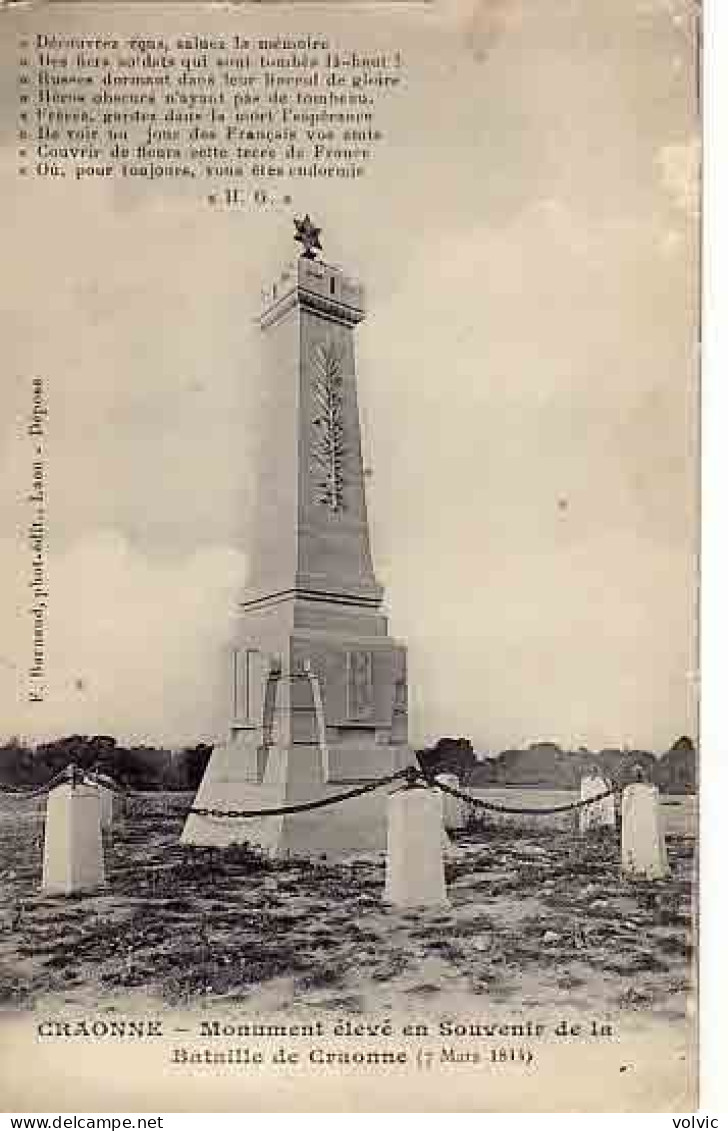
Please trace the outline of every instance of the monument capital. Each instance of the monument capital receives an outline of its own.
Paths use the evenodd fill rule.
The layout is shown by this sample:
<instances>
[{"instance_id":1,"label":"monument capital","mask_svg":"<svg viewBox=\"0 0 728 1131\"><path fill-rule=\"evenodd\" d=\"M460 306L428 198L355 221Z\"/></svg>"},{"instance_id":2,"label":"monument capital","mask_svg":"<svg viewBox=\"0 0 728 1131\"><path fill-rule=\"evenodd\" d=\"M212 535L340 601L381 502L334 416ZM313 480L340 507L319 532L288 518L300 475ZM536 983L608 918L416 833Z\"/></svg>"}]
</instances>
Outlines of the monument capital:
<instances>
[{"instance_id":1,"label":"monument capital","mask_svg":"<svg viewBox=\"0 0 728 1131\"><path fill-rule=\"evenodd\" d=\"M365 316L365 293L362 284L345 273L339 268L320 260L309 259L302 256L287 265L270 285L263 289L259 324L264 329L283 318L295 307L305 308L322 317L350 326L357 325Z\"/></svg>"}]
</instances>

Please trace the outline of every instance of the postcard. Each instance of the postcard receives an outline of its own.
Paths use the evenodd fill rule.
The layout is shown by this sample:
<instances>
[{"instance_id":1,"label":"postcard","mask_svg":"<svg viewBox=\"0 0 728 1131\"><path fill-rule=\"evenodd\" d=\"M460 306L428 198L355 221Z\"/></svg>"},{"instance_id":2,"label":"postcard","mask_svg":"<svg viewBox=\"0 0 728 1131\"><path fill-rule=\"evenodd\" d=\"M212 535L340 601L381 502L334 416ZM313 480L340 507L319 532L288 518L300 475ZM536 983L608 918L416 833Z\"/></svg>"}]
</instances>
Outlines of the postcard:
<instances>
[{"instance_id":1,"label":"postcard","mask_svg":"<svg viewBox=\"0 0 728 1131\"><path fill-rule=\"evenodd\" d=\"M696 970L700 11L691 0L616 0L608 5L516 0L225 5L113 3L4 4L0 12L3 246L2 604L0 782L0 1098L8 1111L241 1111L686 1112L697 1107Z\"/></svg>"}]
</instances>

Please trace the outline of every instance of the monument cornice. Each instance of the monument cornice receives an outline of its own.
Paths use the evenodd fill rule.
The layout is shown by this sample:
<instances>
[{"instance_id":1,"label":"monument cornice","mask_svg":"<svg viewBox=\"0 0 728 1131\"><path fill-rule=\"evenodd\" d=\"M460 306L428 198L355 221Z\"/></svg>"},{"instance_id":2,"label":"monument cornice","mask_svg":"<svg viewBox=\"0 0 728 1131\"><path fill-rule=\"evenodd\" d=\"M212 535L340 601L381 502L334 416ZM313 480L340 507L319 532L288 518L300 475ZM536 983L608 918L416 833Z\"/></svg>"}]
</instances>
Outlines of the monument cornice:
<instances>
[{"instance_id":1,"label":"monument cornice","mask_svg":"<svg viewBox=\"0 0 728 1131\"><path fill-rule=\"evenodd\" d=\"M261 313L258 319L259 326L264 329L276 322L297 306L311 311L327 319L348 326L357 325L365 316L364 310L297 285L292 288Z\"/></svg>"},{"instance_id":2,"label":"monument cornice","mask_svg":"<svg viewBox=\"0 0 728 1131\"><path fill-rule=\"evenodd\" d=\"M376 611L381 607L383 592L379 586L374 592L370 589L354 592L350 590L338 590L333 587L327 588L315 588L303 586L297 586L271 593L256 595L241 599L239 607L244 610L252 610L291 601L300 600L342 605L367 609Z\"/></svg>"},{"instance_id":3,"label":"monument cornice","mask_svg":"<svg viewBox=\"0 0 728 1131\"><path fill-rule=\"evenodd\" d=\"M299 286L298 290L300 304L318 313L342 322L348 325L357 325L365 316L365 310L352 306L341 301Z\"/></svg>"}]
</instances>

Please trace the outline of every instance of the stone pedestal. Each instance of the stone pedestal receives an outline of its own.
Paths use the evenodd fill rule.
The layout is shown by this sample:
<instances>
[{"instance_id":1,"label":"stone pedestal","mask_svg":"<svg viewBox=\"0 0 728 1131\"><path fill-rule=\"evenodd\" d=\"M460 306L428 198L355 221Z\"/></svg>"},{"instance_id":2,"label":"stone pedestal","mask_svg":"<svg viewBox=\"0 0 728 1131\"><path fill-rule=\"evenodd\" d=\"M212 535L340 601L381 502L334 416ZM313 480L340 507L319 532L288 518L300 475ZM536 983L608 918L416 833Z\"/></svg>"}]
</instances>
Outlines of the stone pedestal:
<instances>
[{"instance_id":1,"label":"stone pedestal","mask_svg":"<svg viewBox=\"0 0 728 1131\"><path fill-rule=\"evenodd\" d=\"M616 824L615 799L613 794L608 797L584 807L578 811L579 825L579 832L583 835L593 831L605 828L614 828ZM581 781L580 800L584 801L590 798L599 796L609 789L609 784L600 774L584 775Z\"/></svg>"},{"instance_id":2,"label":"stone pedestal","mask_svg":"<svg viewBox=\"0 0 728 1131\"><path fill-rule=\"evenodd\" d=\"M365 780L364 775L331 777L322 749L317 743L289 745L276 742L263 746L258 731L239 732L229 743L215 748L194 802L194 808L249 811L289 806L318 800L352 789ZM275 856L298 855L336 858L382 851L386 844L386 803L389 789L384 788L310 812L257 818L214 818L190 813L183 829L182 843L222 847L231 844L252 844ZM386 776L411 763L411 754L407 746L362 748L355 750L334 750L334 765L341 767L344 753L353 754L368 766L372 777Z\"/></svg>"},{"instance_id":3,"label":"stone pedestal","mask_svg":"<svg viewBox=\"0 0 728 1131\"><path fill-rule=\"evenodd\" d=\"M356 390L354 327L365 317L363 288L329 264L303 257L288 268L265 294L260 318L263 370L248 427L256 445L253 455L254 513L248 537L249 577L241 609L233 678L233 707L229 741L214 750L194 807L246 809L273 807L315 799L392 773L413 761L407 742L407 684L406 649L390 637L371 560ZM189 844L255 843L275 853L325 851L334 854L385 848L383 805L371 794L358 806L351 803L306 814L247 821L223 821L190 814L182 839Z\"/></svg>"},{"instance_id":4,"label":"stone pedestal","mask_svg":"<svg viewBox=\"0 0 728 1131\"><path fill-rule=\"evenodd\" d=\"M92 890L104 885L105 881L101 824L101 803L97 786L65 783L50 791L47 799L43 866L42 890L50 894L71 894L79 891Z\"/></svg>"},{"instance_id":5,"label":"stone pedestal","mask_svg":"<svg viewBox=\"0 0 728 1131\"><path fill-rule=\"evenodd\" d=\"M642 782L627 785L622 794L622 837L621 852L623 873L627 876L650 879L658 879L667 876L669 870L660 810L659 792L656 786Z\"/></svg>"},{"instance_id":6,"label":"stone pedestal","mask_svg":"<svg viewBox=\"0 0 728 1131\"><path fill-rule=\"evenodd\" d=\"M388 806L388 827L386 872L384 900L395 908L430 908L448 906L444 874L443 851L442 794L435 788L418 787L399 789L390 795Z\"/></svg>"},{"instance_id":7,"label":"stone pedestal","mask_svg":"<svg viewBox=\"0 0 728 1131\"><path fill-rule=\"evenodd\" d=\"M459 799L441 790L443 813L443 822L445 830L452 831L464 828L467 822L467 804ZM459 780L456 775L447 773L438 773L435 779L446 785L455 788L459 788Z\"/></svg>"}]
</instances>

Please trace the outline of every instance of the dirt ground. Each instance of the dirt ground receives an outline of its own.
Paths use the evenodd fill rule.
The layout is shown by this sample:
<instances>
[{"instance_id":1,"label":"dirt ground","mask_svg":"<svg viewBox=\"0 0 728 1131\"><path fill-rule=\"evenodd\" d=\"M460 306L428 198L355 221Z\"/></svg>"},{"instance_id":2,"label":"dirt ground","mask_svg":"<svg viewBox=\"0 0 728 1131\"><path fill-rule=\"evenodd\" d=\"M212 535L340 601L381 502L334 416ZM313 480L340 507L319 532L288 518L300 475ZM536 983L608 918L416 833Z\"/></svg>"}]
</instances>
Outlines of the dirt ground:
<instances>
[{"instance_id":1,"label":"dirt ground","mask_svg":"<svg viewBox=\"0 0 728 1131\"><path fill-rule=\"evenodd\" d=\"M220 850L181 847L178 842L189 797L152 794L129 805L106 842L107 889L103 893L63 898L40 895L43 803L4 799L0 811L0 1004L13 1012L56 1004L81 1008L140 995L171 1007L229 1004L238 1011L303 1007L361 1013L440 1007L486 994L489 1006L587 1009L599 1014L648 1014L669 1021L684 1019L691 982L694 830L675 811L667 825L671 877L651 884L621 878L616 835L578 839L570 821L498 820L457 835L445 863L451 907L439 913L392 914L382 903L384 860L371 858L344 864L270 860L243 848Z\"/></svg>"}]
</instances>

